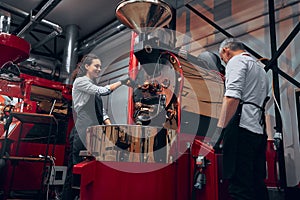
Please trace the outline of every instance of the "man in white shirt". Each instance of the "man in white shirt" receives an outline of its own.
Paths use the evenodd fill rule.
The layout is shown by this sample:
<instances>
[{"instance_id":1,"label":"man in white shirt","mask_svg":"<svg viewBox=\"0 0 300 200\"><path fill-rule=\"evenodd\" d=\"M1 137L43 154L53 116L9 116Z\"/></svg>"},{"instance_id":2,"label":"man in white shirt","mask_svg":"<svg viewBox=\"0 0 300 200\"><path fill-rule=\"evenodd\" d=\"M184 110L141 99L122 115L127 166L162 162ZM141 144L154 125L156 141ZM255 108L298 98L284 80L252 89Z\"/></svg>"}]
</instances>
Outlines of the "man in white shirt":
<instances>
[{"instance_id":1,"label":"man in white shirt","mask_svg":"<svg viewBox=\"0 0 300 200\"><path fill-rule=\"evenodd\" d=\"M215 134L219 134L223 131L223 178L229 179L229 193L233 199L246 199L253 200L261 199L263 200L268 199L268 193L264 181L266 173L265 160L266 142L267 138L262 123L264 115L264 103L268 93L268 79L265 71L262 66L245 51L243 43L233 38L228 38L221 43L219 50L220 57L226 63L225 82L225 92L223 100L221 112L217 126L217 130Z\"/></svg>"}]
</instances>

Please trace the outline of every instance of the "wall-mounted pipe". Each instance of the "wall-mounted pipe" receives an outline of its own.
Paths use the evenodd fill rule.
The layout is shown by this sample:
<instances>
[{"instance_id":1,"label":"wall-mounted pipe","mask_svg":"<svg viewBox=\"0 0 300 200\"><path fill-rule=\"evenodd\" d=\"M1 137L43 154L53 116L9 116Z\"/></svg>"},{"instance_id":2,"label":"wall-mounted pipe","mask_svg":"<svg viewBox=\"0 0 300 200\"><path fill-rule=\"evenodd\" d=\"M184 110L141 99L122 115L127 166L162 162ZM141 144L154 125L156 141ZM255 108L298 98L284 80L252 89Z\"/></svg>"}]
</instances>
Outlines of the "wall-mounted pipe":
<instances>
[{"instance_id":1,"label":"wall-mounted pipe","mask_svg":"<svg viewBox=\"0 0 300 200\"><path fill-rule=\"evenodd\" d=\"M78 55L76 51L75 50L77 46L77 42L79 34L79 28L77 25L73 24L69 25L65 28L65 30L66 44L64 49L63 60L62 70L61 70L63 75L69 77L76 67L76 64L78 59ZM70 80L68 77L67 79L63 81L67 84L71 83L70 82Z\"/></svg>"},{"instance_id":2,"label":"wall-mounted pipe","mask_svg":"<svg viewBox=\"0 0 300 200\"><path fill-rule=\"evenodd\" d=\"M115 24L115 28L111 26L107 31L100 33L102 34L97 34L90 39L86 40L86 41L81 43L78 45L78 49L76 49L78 54L84 54L90 51L94 48L99 44L109 38L126 29L126 26L122 24Z\"/></svg>"},{"instance_id":3,"label":"wall-mounted pipe","mask_svg":"<svg viewBox=\"0 0 300 200\"><path fill-rule=\"evenodd\" d=\"M101 35L108 31L117 27L122 24L117 20L116 20L112 22L108 25L98 30L93 34L89 36L83 40L81 41L79 45L82 46L84 44L86 44L97 38Z\"/></svg>"}]
</instances>

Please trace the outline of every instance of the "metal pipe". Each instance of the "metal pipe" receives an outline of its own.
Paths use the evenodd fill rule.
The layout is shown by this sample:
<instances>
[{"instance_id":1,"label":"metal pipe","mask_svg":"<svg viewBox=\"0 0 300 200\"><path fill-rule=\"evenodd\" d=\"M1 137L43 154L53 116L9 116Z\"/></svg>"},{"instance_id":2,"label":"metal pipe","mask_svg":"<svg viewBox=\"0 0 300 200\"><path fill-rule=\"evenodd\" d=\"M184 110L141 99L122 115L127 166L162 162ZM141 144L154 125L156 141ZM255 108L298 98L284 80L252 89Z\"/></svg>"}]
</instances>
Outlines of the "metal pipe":
<instances>
[{"instance_id":1,"label":"metal pipe","mask_svg":"<svg viewBox=\"0 0 300 200\"><path fill-rule=\"evenodd\" d=\"M39 38L32 32L31 32L28 34L38 42L39 40ZM52 51L45 45L42 46L46 49L47 53L48 52L53 56L49 56L51 57L55 56L54 55ZM35 50L36 49L31 49L31 53L33 53Z\"/></svg>"},{"instance_id":2,"label":"metal pipe","mask_svg":"<svg viewBox=\"0 0 300 200\"><path fill-rule=\"evenodd\" d=\"M22 36L31 31L37 23L38 22L42 21L42 20L57 4L61 2L61 0L50 0L46 3L44 3L44 1L37 6L34 10L40 10L36 13L32 13L34 12L32 10L31 12L19 27L14 31L16 35L21 37Z\"/></svg>"},{"instance_id":3,"label":"metal pipe","mask_svg":"<svg viewBox=\"0 0 300 200\"><path fill-rule=\"evenodd\" d=\"M21 17L25 17L24 18L29 16L30 14L18 8L16 8L6 3L2 2L0 2L0 8L9 12L13 14L17 15ZM44 20L41 20L40 24L45 26L50 27L59 32L62 32L62 28L61 26L47 20L43 19Z\"/></svg>"},{"instance_id":4,"label":"metal pipe","mask_svg":"<svg viewBox=\"0 0 300 200\"><path fill-rule=\"evenodd\" d=\"M93 37L94 38L93 40L89 40L89 42L83 43L80 44L78 49L77 50L78 54L83 54L89 51L97 45L116 34L126 29L126 26L122 24L121 24L116 27L109 29L105 32L103 32L103 33Z\"/></svg>"},{"instance_id":5,"label":"metal pipe","mask_svg":"<svg viewBox=\"0 0 300 200\"><path fill-rule=\"evenodd\" d=\"M65 30L66 40L66 44L64 50L63 60L62 73L64 73L68 76L70 75L72 71L76 68L76 64L78 59L78 55L76 51L75 51L79 34L79 28L77 25L73 24L72 25L68 25ZM70 80L68 77L65 81L65 83L70 84Z\"/></svg>"},{"instance_id":6,"label":"metal pipe","mask_svg":"<svg viewBox=\"0 0 300 200\"><path fill-rule=\"evenodd\" d=\"M48 9L55 0L49 0L46 4L42 6L42 7L34 17L38 20L38 19L43 18L44 14L47 13L48 15L48 12L49 14Z\"/></svg>"},{"instance_id":7,"label":"metal pipe","mask_svg":"<svg viewBox=\"0 0 300 200\"><path fill-rule=\"evenodd\" d=\"M54 31L45 37L45 38L34 45L33 45L32 49L36 49L43 45L52 39L61 34L62 33L55 30Z\"/></svg>"},{"instance_id":8,"label":"metal pipe","mask_svg":"<svg viewBox=\"0 0 300 200\"><path fill-rule=\"evenodd\" d=\"M6 3L2 2L0 2L0 8L5 10L11 13L22 17L30 15L28 13L20 9L14 7Z\"/></svg>"},{"instance_id":9,"label":"metal pipe","mask_svg":"<svg viewBox=\"0 0 300 200\"><path fill-rule=\"evenodd\" d=\"M88 43L97 38L101 35L108 31L117 27L122 24L117 20L114 21L108 25L98 30L93 34L85 39L81 42L80 41L80 46L84 46L83 45Z\"/></svg>"}]
</instances>

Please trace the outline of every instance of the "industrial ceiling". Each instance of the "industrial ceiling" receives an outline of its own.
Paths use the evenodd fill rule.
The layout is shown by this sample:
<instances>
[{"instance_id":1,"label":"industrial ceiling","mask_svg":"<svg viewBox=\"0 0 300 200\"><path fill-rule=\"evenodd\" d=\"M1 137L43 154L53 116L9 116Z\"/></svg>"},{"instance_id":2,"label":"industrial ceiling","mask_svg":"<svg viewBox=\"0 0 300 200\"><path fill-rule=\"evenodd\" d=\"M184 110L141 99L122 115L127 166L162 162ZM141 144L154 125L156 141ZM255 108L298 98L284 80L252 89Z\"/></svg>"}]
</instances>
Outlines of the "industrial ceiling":
<instances>
[{"instance_id":1,"label":"industrial ceiling","mask_svg":"<svg viewBox=\"0 0 300 200\"><path fill-rule=\"evenodd\" d=\"M78 39L80 42L115 21L115 9L119 1L120 0L86 0L88 1L77 0L1 0L0 5L0 9L10 11L12 20L10 31L15 34L20 36L27 40L31 45L31 53L40 54L60 59L63 52L64 44L64 30L69 25L77 25L79 32ZM31 14L33 23L29 26L29 20L28 19ZM39 13L40 17L33 18Z\"/></svg>"}]
</instances>

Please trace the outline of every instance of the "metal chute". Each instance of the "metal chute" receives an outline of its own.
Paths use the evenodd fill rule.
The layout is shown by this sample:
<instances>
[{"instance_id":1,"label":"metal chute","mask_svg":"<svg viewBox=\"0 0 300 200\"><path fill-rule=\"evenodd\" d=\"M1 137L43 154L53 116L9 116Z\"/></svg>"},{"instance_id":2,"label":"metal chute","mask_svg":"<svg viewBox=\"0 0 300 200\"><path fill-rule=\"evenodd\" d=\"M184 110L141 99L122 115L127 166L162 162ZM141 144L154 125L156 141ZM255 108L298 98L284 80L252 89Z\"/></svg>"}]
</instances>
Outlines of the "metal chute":
<instances>
[{"instance_id":1,"label":"metal chute","mask_svg":"<svg viewBox=\"0 0 300 200\"><path fill-rule=\"evenodd\" d=\"M116 9L116 16L123 24L139 33L144 32L143 28L151 27L155 28L156 27L163 27L169 24L172 18L172 10L170 6L166 3L162 1L158 0L126 0L128 1L123 1L119 3Z\"/></svg>"}]
</instances>

